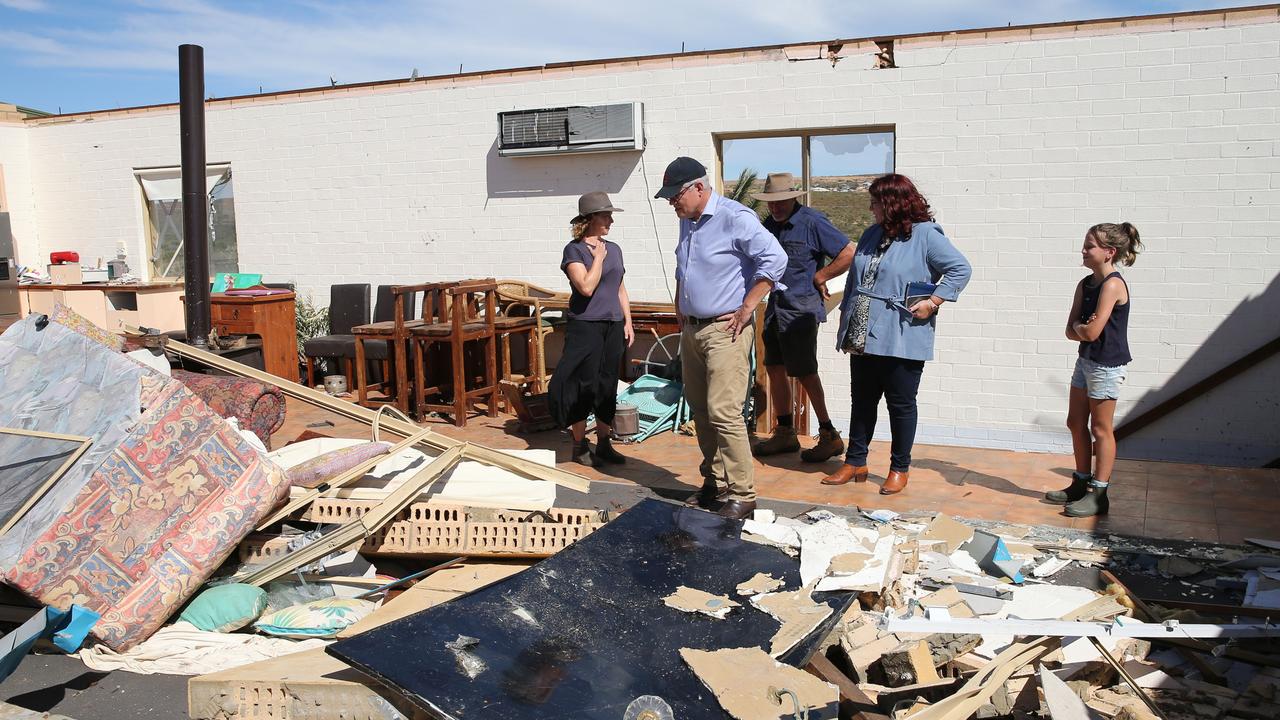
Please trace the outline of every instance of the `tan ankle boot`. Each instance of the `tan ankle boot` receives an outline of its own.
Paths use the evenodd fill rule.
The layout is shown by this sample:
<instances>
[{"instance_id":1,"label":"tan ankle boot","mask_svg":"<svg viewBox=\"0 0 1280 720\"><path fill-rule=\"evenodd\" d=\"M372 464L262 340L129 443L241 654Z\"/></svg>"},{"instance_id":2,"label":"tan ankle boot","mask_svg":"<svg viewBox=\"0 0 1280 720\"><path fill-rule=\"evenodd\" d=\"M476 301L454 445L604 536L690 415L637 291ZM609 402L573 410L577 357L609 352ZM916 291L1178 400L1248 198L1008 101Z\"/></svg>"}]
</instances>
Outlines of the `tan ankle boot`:
<instances>
[{"instance_id":1,"label":"tan ankle boot","mask_svg":"<svg viewBox=\"0 0 1280 720\"><path fill-rule=\"evenodd\" d=\"M824 428L820 430L817 444L801 453L801 459L805 462L823 462L830 458L844 453L845 446L838 431L834 429L828 430Z\"/></svg>"},{"instance_id":2,"label":"tan ankle boot","mask_svg":"<svg viewBox=\"0 0 1280 720\"><path fill-rule=\"evenodd\" d=\"M799 441L794 427L777 426L769 439L756 443L752 449L753 455L758 456L795 452L800 449Z\"/></svg>"},{"instance_id":3,"label":"tan ankle boot","mask_svg":"<svg viewBox=\"0 0 1280 720\"><path fill-rule=\"evenodd\" d=\"M839 469L822 480L821 483L825 485L842 485L852 481L858 483L865 482L869 474L869 469L866 465L856 467L844 462Z\"/></svg>"},{"instance_id":4,"label":"tan ankle boot","mask_svg":"<svg viewBox=\"0 0 1280 720\"><path fill-rule=\"evenodd\" d=\"M880 490L880 494L885 495L895 494L901 491L907 486L909 471L900 472L891 470L885 482Z\"/></svg>"}]
</instances>

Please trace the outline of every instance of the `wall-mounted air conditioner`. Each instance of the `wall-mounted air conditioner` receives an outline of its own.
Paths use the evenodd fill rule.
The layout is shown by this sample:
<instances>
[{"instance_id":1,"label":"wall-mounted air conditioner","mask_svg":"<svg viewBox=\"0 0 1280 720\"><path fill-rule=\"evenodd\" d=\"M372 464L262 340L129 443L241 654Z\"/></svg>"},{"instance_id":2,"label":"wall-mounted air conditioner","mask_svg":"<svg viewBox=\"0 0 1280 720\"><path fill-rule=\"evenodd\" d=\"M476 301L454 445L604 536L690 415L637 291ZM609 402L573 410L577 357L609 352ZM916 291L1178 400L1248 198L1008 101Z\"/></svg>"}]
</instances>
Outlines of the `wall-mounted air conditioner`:
<instances>
[{"instance_id":1,"label":"wall-mounted air conditioner","mask_svg":"<svg viewBox=\"0 0 1280 720\"><path fill-rule=\"evenodd\" d=\"M593 106L579 106L500 112L498 116L499 128L499 156L523 156L618 151L639 151L645 149L642 123L643 103L629 103Z\"/></svg>"}]
</instances>

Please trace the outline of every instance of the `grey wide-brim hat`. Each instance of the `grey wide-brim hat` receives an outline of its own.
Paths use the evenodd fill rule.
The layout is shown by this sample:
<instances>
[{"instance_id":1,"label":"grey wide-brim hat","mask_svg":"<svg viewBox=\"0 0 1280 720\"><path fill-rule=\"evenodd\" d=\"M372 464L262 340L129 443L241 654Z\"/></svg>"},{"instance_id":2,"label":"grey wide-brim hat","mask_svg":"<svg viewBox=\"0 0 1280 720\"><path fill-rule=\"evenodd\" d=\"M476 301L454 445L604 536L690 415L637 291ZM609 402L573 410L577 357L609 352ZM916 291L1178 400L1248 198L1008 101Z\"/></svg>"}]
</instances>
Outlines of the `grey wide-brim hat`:
<instances>
[{"instance_id":1,"label":"grey wide-brim hat","mask_svg":"<svg viewBox=\"0 0 1280 720\"><path fill-rule=\"evenodd\" d=\"M580 197L578 203L578 214L569 222L576 223L594 213L605 212L623 212L621 208L615 207L606 193L601 191L586 193Z\"/></svg>"},{"instance_id":2,"label":"grey wide-brim hat","mask_svg":"<svg viewBox=\"0 0 1280 720\"><path fill-rule=\"evenodd\" d=\"M773 202L796 198L806 194L803 189L795 189L798 185L791 173L770 173L767 178L762 192L750 194L752 198L766 202Z\"/></svg>"}]
</instances>

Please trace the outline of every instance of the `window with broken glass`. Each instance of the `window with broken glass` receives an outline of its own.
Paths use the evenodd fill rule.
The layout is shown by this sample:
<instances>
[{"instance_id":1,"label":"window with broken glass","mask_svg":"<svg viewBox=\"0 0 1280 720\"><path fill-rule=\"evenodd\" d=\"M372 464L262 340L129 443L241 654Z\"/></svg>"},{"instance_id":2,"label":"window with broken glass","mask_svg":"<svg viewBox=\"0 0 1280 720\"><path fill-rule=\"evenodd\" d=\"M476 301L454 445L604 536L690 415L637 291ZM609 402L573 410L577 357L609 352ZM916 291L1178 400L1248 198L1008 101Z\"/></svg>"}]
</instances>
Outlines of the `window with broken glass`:
<instances>
[{"instance_id":1,"label":"window with broken glass","mask_svg":"<svg viewBox=\"0 0 1280 720\"><path fill-rule=\"evenodd\" d=\"M184 272L183 206L180 168L161 168L135 171L141 187L146 220L147 258L151 278L179 278ZM239 271L232 170L228 165L207 167L206 175L209 233L209 268L211 273Z\"/></svg>"},{"instance_id":2,"label":"window with broken glass","mask_svg":"<svg viewBox=\"0 0 1280 720\"><path fill-rule=\"evenodd\" d=\"M767 211L765 204L751 201L750 193L760 191L769 173L787 172L794 176L799 187L807 191L800 201L822 212L852 240L856 241L863 231L873 223L867 190L872 180L883 174L894 172L894 132L890 127L804 130L748 134L724 134L716 137L722 192L757 210L763 218Z\"/></svg>"}]
</instances>

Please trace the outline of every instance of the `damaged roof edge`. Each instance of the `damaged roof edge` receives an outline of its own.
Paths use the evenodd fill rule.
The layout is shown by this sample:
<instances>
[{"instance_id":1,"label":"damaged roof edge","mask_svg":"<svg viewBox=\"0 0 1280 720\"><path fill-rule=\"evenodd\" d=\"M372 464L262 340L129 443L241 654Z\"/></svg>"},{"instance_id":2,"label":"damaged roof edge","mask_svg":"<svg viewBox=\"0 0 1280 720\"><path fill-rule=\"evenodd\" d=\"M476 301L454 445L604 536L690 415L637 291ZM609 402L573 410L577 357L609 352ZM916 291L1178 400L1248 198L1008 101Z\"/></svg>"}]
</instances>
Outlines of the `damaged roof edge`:
<instances>
[{"instance_id":1,"label":"damaged roof edge","mask_svg":"<svg viewBox=\"0 0 1280 720\"><path fill-rule=\"evenodd\" d=\"M738 55L760 55L810 47L874 45L879 42L923 41L968 38L998 42L1004 39L1036 39L1037 32L1072 28L1080 34L1099 34L1103 30L1132 32L1140 28L1153 31L1210 27L1215 23L1233 20L1264 22L1280 20L1280 2L1271 4L1030 24L936 31L741 47L551 63L539 65L423 76L304 88L209 99L208 105L245 104L295 99L315 95L341 95L360 90L410 86L416 83L454 83L460 80L481 80L512 77L518 75L625 64L646 64L686 58L711 58ZM70 120L84 120L99 116L132 115L179 108L176 102L30 117L25 122L34 125L56 124ZM824 55L812 59L827 59Z\"/></svg>"}]
</instances>

